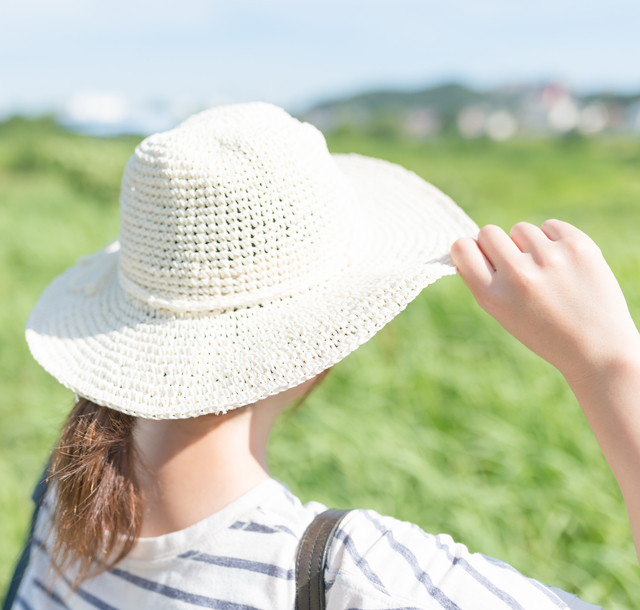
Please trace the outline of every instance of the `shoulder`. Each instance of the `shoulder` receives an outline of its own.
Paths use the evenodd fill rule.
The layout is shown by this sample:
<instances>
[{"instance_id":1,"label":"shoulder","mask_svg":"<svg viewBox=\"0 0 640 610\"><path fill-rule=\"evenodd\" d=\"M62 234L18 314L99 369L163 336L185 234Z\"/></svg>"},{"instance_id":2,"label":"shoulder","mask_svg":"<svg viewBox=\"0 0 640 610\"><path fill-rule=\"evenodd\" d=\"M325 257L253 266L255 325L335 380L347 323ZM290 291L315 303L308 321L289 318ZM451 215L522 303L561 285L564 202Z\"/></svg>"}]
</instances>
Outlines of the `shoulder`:
<instances>
[{"instance_id":1,"label":"shoulder","mask_svg":"<svg viewBox=\"0 0 640 610\"><path fill-rule=\"evenodd\" d=\"M315 517L327 509L326 505L313 501L303 504L299 498L293 494L286 484L276 479L271 479L268 484L269 495L261 501L259 505L254 508L245 515L246 520L251 528L257 528L263 525L292 535L297 541L301 539L306 529Z\"/></svg>"},{"instance_id":2,"label":"shoulder","mask_svg":"<svg viewBox=\"0 0 640 610\"><path fill-rule=\"evenodd\" d=\"M569 606L550 588L522 574L502 561L469 551L465 545L455 542L450 536L429 534L413 523L405 522L367 510L354 510L347 515L340 525L329 550L326 575L328 607L391 608L446 608L452 610L491 610L502 607L521 610L534 609L538 610L570 608L582 606ZM597 607L588 605L584 609Z\"/></svg>"}]
</instances>

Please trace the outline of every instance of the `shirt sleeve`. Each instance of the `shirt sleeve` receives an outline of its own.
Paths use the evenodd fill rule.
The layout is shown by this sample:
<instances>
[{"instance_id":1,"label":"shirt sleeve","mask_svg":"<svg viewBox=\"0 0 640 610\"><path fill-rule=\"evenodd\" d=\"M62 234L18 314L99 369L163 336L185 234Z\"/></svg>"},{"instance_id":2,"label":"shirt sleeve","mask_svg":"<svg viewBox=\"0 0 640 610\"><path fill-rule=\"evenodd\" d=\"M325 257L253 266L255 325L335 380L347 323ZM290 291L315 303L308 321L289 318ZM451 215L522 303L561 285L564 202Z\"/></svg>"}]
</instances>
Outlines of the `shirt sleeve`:
<instances>
[{"instance_id":1,"label":"shirt sleeve","mask_svg":"<svg viewBox=\"0 0 640 610\"><path fill-rule=\"evenodd\" d=\"M438 609L451 610L595 610L601 607L589 604L559 589L549 587L523 575L506 563L479 553L470 553L465 545L454 542L450 535L430 535L416 525L380 515L372 511L356 510L344 519L336 533L329 550L326 573L327 609L358 608L362 610Z\"/></svg>"}]
</instances>

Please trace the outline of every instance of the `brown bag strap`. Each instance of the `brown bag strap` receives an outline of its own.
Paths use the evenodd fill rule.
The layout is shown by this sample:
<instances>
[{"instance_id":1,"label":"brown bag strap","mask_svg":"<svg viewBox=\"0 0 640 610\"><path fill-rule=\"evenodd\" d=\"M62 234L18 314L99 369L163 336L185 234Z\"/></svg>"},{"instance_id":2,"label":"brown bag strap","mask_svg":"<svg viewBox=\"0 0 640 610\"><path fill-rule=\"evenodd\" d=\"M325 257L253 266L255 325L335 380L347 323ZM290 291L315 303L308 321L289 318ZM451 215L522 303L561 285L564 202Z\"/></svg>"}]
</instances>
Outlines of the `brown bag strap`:
<instances>
[{"instance_id":1,"label":"brown bag strap","mask_svg":"<svg viewBox=\"0 0 640 610\"><path fill-rule=\"evenodd\" d=\"M296 565L296 595L295 610L326 610L324 573L330 542L341 521L349 511L347 510L328 509L316 517L307 528L300 542Z\"/></svg>"}]
</instances>

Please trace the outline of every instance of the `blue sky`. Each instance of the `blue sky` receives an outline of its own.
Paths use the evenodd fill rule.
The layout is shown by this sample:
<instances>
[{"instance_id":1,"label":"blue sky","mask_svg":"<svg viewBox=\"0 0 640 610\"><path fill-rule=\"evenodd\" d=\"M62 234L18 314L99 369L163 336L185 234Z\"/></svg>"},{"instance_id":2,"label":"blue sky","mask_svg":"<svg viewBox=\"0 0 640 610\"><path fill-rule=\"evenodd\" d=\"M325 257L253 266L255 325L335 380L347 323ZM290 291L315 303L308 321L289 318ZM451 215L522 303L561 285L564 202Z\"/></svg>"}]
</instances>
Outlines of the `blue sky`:
<instances>
[{"instance_id":1,"label":"blue sky","mask_svg":"<svg viewBox=\"0 0 640 610\"><path fill-rule=\"evenodd\" d=\"M411 0L182 0L169 2L164 0L23 0L4 4L0 26L0 115L16 111L37 112L61 108L75 92L89 90L118 92L136 103L152 101L195 104L264 99L297 111L323 99L371 89L399 87L414 88L454 80L477 86L559 79L580 90L607 88L628 91L640 91L640 3L635 0L449 0L440 2Z\"/></svg>"}]
</instances>

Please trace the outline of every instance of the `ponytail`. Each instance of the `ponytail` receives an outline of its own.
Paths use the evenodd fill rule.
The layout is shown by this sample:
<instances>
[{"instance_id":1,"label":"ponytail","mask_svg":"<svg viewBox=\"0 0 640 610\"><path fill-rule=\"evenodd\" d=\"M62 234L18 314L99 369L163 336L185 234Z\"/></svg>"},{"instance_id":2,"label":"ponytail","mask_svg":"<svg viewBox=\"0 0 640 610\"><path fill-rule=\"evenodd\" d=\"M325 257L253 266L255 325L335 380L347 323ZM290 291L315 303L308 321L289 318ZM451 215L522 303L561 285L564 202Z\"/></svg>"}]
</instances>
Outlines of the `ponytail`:
<instances>
[{"instance_id":1,"label":"ponytail","mask_svg":"<svg viewBox=\"0 0 640 610\"><path fill-rule=\"evenodd\" d=\"M51 489L55 491L53 520L55 537L51 554L52 567L63 574L73 567L77 569L73 582L74 588L87 578L95 576L111 568L129 553L138 539L142 524L143 508L141 494L135 479L133 433L136 418L112 409L99 406L87 399L80 398L68 418L52 459L49 475ZM320 373L294 407L295 411L328 373L328 369Z\"/></svg>"},{"instance_id":2,"label":"ponytail","mask_svg":"<svg viewBox=\"0 0 640 610\"><path fill-rule=\"evenodd\" d=\"M142 503L133 468L133 439L134 417L96 404L81 397L69 416L53 456L50 469L50 479L55 492L54 513L55 538L51 555L52 565L63 574L72 566L77 567L74 585L107 570L127 555L134 545L139 535L142 522Z\"/></svg>"}]
</instances>

